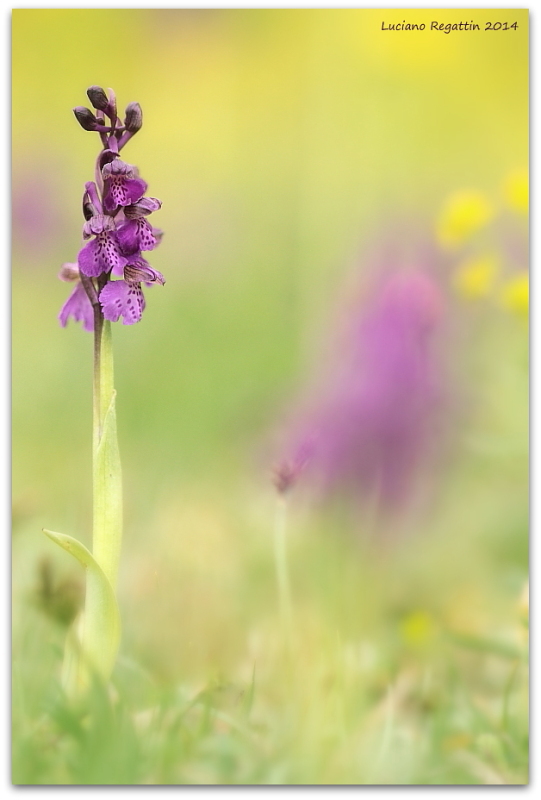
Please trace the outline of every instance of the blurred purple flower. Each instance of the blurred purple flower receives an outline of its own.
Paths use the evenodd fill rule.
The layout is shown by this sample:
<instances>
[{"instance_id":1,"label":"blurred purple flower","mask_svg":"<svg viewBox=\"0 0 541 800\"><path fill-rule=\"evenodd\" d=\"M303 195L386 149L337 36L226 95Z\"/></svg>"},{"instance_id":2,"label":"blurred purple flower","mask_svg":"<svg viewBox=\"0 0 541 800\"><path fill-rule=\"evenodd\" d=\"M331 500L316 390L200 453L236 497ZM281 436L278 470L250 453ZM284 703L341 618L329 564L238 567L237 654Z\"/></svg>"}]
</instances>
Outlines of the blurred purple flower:
<instances>
[{"instance_id":1,"label":"blurred purple flower","mask_svg":"<svg viewBox=\"0 0 541 800\"><path fill-rule=\"evenodd\" d=\"M332 373L326 375L318 401L301 428L293 453L302 453L307 441L311 443L310 469L318 473L324 492L342 490L354 494L375 493L383 505L396 507L406 500L419 467L429 455L437 430L437 421L443 397L440 365L435 347L443 312L443 298L434 280L420 272L403 272L386 278L378 287L368 308L356 314L340 353L335 359ZM298 463L295 455L291 463Z\"/></svg>"},{"instance_id":2,"label":"blurred purple flower","mask_svg":"<svg viewBox=\"0 0 541 800\"><path fill-rule=\"evenodd\" d=\"M305 468L309 464L313 454L314 446L313 438L309 438L301 443L295 452L292 458L283 461L277 465L274 471L273 482L278 493L284 495L290 491L294 487Z\"/></svg>"},{"instance_id":3,"label":"blurred purple flower","mask_svg":"<svg viewBox=\"0 0 541 800\"><path fill-rule=\"evenodd\" d=\"M57 239L65 234L67 224L65 211L55 199L59 196L58 185L60 166L54 162L54 156L49 153L37 162L27 163L24 173L13 174L12 208L13 244L15 248L28 258L28 265L41 264L45 252L51 249ZM33 260L36 255L41 256L37 262Z\"/></svg>"}]
</instances>

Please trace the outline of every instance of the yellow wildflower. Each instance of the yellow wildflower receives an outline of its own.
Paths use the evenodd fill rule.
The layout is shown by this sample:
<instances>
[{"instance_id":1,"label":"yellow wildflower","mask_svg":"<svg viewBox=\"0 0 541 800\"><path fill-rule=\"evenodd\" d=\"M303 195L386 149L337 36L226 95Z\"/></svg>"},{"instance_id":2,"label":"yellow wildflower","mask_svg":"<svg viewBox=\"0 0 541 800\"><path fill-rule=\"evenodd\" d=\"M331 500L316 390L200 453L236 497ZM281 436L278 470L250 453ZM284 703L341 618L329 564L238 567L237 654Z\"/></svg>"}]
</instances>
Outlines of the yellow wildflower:
<instances>
[{"instance_id":1,"label":"yellow wildflower","mask_svg":"<svg viewBox=\"0 0 541 800\"><path fill-rule=\"evenodd\" d=\"M440 216L437 226L437 236L441 245L448 248L452 248L460 245L491 220L494 214L493 208L486 197L482 193L474 191L463 191L451 195Z\"/></svg>"},{"instance_id":2,"label":"yellow wildflower","mask_svg":"<svg viewBox=\"0 0 541 800\"><path fill-rule=\"evenodd\" d=\"M410 613L402 620L400 628L401 635L404 641L409 645L415 647L424 647L432 642L436 633L436 625L432 615L425 611L418 610Z\"/></svg>"},{"instance_id":3,"label":"yellow wildflower","mask_svg":"<svg viewBox=\"0 0 541 800\"><path fill-rule=\"evenodd\" d=\"M529 180L527 171L517 171L509 175L504 184L504 194L507 204L516 211L527 214L529 207Z\"/></svg>"},{"instance_id":4,"label":"yellow wildflower","mask_svg":"<svg viewBox=\"0 0 541 800\"><path fill-rule=\"evenodd\" d=\"M454 285L458 292L467 299L473 299L485 296L489 293L494 283L494 280L498 270L498 262L495 256L491 255L476 257L467 260L460 264L454 276Z\"/></svg>"},{"instance_id":5,"label":"yellow wildflower","mask_svg":"<svg viewBox=\"0 0 541 800\"><path fill-rule=\"evenodd\" d=\"M501 302L504 307L520 316L527 317L529 310L529 278L527 270L523 270L505 283L501 291L500 298Z\"/></svg>"}]
</instances>

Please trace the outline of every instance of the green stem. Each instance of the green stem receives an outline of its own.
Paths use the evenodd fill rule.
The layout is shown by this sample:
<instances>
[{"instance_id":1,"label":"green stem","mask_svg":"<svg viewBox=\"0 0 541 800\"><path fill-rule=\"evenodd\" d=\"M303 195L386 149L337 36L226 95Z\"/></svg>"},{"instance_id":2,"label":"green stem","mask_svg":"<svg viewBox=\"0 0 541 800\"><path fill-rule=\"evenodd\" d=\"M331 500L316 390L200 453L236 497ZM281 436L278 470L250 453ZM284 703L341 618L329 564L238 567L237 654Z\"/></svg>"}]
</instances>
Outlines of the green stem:
<instances>
[{"instance_id":1,"label":"green stem","mask_svg":"<svg viewBox=\"0 0 541 800\"><path fill-rule=\"evenodd\" d=\"M122 534L122 492L121 469L116 430L114 377L111 322L104 320L100 309L96 309L95 318L94 364L93 435L93 555L107 577L113 589L116 589Z\"/></svg>"},{"instance_id":2,"label":"green stem","mask_svg":"<svg viewBox=\"0 0 541 800\"><path fill-rule=\"evenodd\" d=\"M280 613L288 647L291 647L292 635L292 608L287 553L287 504L285 498L280 496L277 503L274 540L275 558Z\"/></svg>"},{"instance_id":3,"label":"green stem","mask_svg":"<svg viewBox=\"0 0 541 800\"><path fill-rule=\"evenodd\" d=\"M100 307L95 305L93 409L93 539L92 556L98 567L87 571L85 610L81 624L80 637L83 660L88 659L104 680L108 680L113 667L120 634L120 622L115 598L122 536L122 490L121 467L117 440L112 339L110 322L103 319ZM80 658L75 658L78 686L86 686L88 673ZM104 574L108 589L99 573Z\"/></svg>"},{"instance_id":4,"label":"green stem","mask_svg":"<svg viewBox=\"0 0 541 800\"><path fill-rule=\"evenodd\" d=\"M112 344L110 323L104 319L98 303L94 302L95 319L93 405L93 553L72 537L45 529L46 534L61 547L72 554L86 570L86 587L85 610L67 639L63 667L63 684L69 696L80 697L88 689L93 673L106 683L110 678L116 658L120 639L120 619L116 597L116 587L122 536L122 490L121 469L117 438ZM97 294L91 281L90 301Z\"/></svg>"}]
</instances>

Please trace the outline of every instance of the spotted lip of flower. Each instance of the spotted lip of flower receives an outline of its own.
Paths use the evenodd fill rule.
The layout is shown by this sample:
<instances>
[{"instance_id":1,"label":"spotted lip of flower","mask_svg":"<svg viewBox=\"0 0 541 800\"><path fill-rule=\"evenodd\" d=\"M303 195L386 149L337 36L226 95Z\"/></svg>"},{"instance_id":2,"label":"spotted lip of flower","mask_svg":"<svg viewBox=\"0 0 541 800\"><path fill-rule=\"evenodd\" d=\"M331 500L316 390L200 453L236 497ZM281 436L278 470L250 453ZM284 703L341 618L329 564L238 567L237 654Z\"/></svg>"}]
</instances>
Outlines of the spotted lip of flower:
<instances>
[{"instance_id":1,"label":"spotted lip of flower","mask_svg":"<svg viewBox=\"0 0 541 800\"><path fill-rule=\"evenodd\" d=\"M150 285L157 283L163 285L165 281L162 274L158 271L153 269L142 257L138 257L124 267L124 280L112 281L106 284L100 294L99 299L102 306L104 318L115 323L122 316L124 325L139 323L146 305L140 282Z\"/></svg>"},{"instance_id":2,"label":"spotted lip of flower","mask_svg":"<svg viewBox=\"0 0 541 800\"><path fill-rule=\"evenodd\" d=\"M95 235L94 240L85 245L78 254L78 265L81 272L90 277L96 277L111 270L116 274L121 274L122 268L127 264L127 259L122 253L117 236L118 236L114 220L106 215L97 215L86 221L83 230L83 238L87 239Z\"/></svg>"},{"instance_id":3,"label":"spotted lip of flower","mask_svg":"<svg viewBox=\"0 0 541 800\"><path fill-rule=\"evenodd\" d=\"M110 213L114 212L119 206L124 207L132 205L142 198L147 188L147 183L138 177L136 168L116 157L114 160L104 165L102 169L102 176L104 180L104 191L103 204L106 211Z\"/></svg>"},{"instance_id":4,"label":"spotted lip of flower","mask_svg":"<svg viewBox=\"0 0 541 800\"><path fill-rule=\"evenodd\" d=\"M125 207L124 214L127 220L118 227L118 238L123 252L127 255L132 255L140 251L147 251L155 249L161 241L161 231L155 229L144 217L161 207L161 201L154 198L143 198L133 206Z\"/></svg>"}]
</instances>

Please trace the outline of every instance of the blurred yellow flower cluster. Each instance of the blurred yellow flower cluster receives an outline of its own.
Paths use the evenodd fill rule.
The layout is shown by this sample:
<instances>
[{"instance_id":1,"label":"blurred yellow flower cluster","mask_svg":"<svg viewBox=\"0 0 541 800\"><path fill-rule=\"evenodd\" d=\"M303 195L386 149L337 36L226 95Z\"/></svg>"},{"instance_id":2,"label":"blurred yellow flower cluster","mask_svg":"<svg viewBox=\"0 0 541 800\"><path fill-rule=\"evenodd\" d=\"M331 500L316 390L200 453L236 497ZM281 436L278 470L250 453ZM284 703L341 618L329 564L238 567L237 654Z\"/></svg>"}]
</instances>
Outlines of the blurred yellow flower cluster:
<instances>
[{"instance_id":1,"label":"blurred yellow flower cluster","mask_svg":"<svg viewBox=\"0 0 541 800\"><path fill-rule=\"evenodd\" d=\"M449 253L462 254L453 273L453 285L459 295L468 301L491 296L503 309L527 319L529 308L529 280L526 265L521 265L510 276L505 257L499 253L490 236L483 236L491 223L497 224L510 212L514 215L527 216L529 207L528 176L527 171L517 171L508 175L502 185L501 203L494 203L480 191L459 191L452 194L444 205L436 224L436 237L440 246ZM471 243L482 244L471 252ZM470 252L464 256L463 251L468 248Z\"/></svg>"},{"instance_id":2,"label":"blurred yellow flower cluster","mask_svg":"<svg viewBox=\"0 0 541 800\"><path fill-rule=\"evenodd\" d=\"M511 208L520 213L528 214L529 206L529 182L527 172L518 171L510 174L507 178L504 185L504 196L507 203Z\"/></svg>"},{"instance_id":3,"label":"blurred yellow flower cluster","mask_svg":"<svg viewBox=\"0 0 541 800\"><path fill-rule=\"evenodd\" d=\"M438 626L433 616L428 611L422 610L416 610L411 612L401 620L400 631L401 637L406 644L415 649L420 649L431 646L434 642L438 633Z\"/></svg>"},{"instance_id":4,"label":"blurred yellow flower cluster","mask_svg":"<svg viewBox=\"0 0 541 800\"><path fill-rule=\"evenodd\" d=\"M497 275L499 267L498 257L495 254L476 257L466 259L460 263L454 275L454 284L459 294L468 299L473 299L487 295L491 290Z\"/></svg>"},{"instance_id":5,"label":"blurred yellow flower cluster","mask_svg":"<svg viewBox=\"0 0 541 800\"><path fill-rule=\"evenodd\" d=\"M465 191L451 194L439 218L437 229L438 240L443 247L451 249L461 245L465 241L469 239L474 233L486 225L494 216L494 207L481 192Z\"/></svg>"},{"instance_id":6,"label":"blurred yellow flower cluster","mask_svg":"<svg viewBox=\"0 0 541 800\"><path fill-rule=\"evenodd\" d=\"M524 271L507 281L502 288L500 295L500 300L505 307L519 315L527 317L529 309L529 279L527 271Z\"/></svg>"}]
</instances>

